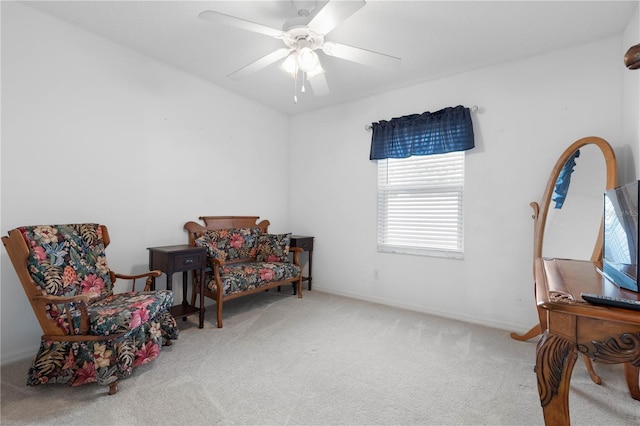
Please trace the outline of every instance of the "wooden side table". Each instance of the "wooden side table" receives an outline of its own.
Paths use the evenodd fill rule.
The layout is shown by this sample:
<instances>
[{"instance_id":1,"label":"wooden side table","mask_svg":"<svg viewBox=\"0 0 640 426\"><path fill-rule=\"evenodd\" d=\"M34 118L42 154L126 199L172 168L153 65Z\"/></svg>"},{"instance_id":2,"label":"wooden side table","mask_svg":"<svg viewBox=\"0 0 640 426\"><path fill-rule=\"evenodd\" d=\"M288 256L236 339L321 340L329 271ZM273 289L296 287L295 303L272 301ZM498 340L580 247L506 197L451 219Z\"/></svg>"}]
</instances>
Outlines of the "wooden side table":
<instances>
[{"instance_id":1,"label":"wooden side table","mask_svg":"<svg viewBox=\"0 0 640 426\"><path fill-rule=\"evenodd\" d=\"M570 426L569 403L570 380L573 368L579 353L597 361L608 364L624 363L624 373L631 397L640 401L639 367L636 362L640 357L640 313L634 310L592 305L584 301L581 293L594 293L616 298L640 300L640 294L619 287L601 276L597 269L603 265L599 262L564 259L536 258L534 265L536 299L542 326L543 334L538 342L536 352L536 373L539 393L545 424L549 426Z\"/></svg>"},{"instance_id":2,"label":"wooden side table","mask_svg":"<svg viewBox=\"0 0 640 426\"><path fill-rule=\"evenodd\" d=\"M314 236L306 236L292 235L290 241L290 247L298 247L308 252L309 258L309 266L308 270L309 274L307 277L302 277L302 281L308 281L308 290L311 291L312 289L312 260L313 244Z\"/></svg>"},{"instance_id":3,"label":"wooden side table","mask_svg":"<svg viewBox=\"0 0 640 426\"><path fill-rule=\"evenodd\" d=\"M204 270L206 266L206 249L203 247L196 247L188 245L172 245L174 246L152 247L148 248L149 252L149 266L150 270L160 270L166 274L167 280L167 290L172 290L172 277L175 272L183 272L183 299L181 304L171 307L170 312L175 319L182 317L185 321L187 316L199 313L199 328L203 328L205 308L204 305L204 298L200 296L200 306L198 307L189 304L187 300L187 272L193 270L200 270L200 295L204 294ZM152 284L155 290L155 278Z\"/></svg>"}]
</instances>

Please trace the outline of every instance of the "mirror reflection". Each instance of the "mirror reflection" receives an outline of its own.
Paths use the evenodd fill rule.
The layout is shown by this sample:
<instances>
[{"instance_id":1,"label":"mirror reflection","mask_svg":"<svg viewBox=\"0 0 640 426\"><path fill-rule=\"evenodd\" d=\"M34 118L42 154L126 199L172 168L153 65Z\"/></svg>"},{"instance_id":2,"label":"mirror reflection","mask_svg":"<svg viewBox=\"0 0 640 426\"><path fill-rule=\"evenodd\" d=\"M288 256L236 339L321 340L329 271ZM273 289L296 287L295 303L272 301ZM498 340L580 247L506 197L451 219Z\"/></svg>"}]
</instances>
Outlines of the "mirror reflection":
<instances>
[{"instance_id":1,"label":"mirror reflection","mask_svg":"<svg viewBox=\"0 0 640 426\"><path fill-rule=\"evenodd\" d=\"M580 259L588 260L591 256L600 231L603 208L603 195L606 188L606 165L601 149L595 145L589 144L579 148L579 154L575 155L575 165L571 173L565 200L553 201L548 205L546 225L544 229L544 238L542 246L542 256L549 257Z\"/></svg>"}]
</instances>

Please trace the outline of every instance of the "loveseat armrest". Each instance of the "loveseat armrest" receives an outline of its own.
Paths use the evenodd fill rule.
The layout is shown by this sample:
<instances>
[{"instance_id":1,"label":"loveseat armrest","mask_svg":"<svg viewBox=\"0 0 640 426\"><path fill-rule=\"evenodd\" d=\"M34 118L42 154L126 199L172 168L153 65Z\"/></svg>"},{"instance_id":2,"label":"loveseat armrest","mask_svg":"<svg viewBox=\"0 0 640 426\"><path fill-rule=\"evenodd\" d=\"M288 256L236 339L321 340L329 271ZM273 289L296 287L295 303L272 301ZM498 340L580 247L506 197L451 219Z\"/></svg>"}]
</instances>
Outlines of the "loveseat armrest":
<instances>
[{"instance_id":1,"label":"loveseat armrest","mask_svg":"<svg viewBox=\"0 0 640 426\"><path fill-rule=\"evenodd\" d=\"M226 265L226 261L224 259L216 258L209 258L213 266L223 267Z\"/></svg>"},{"instance_id":2,"label":"loveseat armrest","mask_svg":"<svg viewBox=\"0 0 640 426\"><path fill-rule=\"evenodd\" d=\"M131 291L134 292L136 291L136 280L142 278L147 278L145 284L144 291L149 291L152 287L153 279L159 277L163 272L159 270L154 270L145 273L132 275L114 273L113 271L110 271L112 282L116 283L115 282L117 278L128 280L132 280L132 284Z\"/></svg>"},{"instance_id":3,"label":"loveseat armrest","mask_svg":"<svg viewBox=\"0 0 640 426\"><path fill-rule=\"evenodd\" d=\"M299 254L304 252L304 249L300 247L290 247L289 252L292 253L293 253L293 260L295 265L299 267L300 267L299 258Z\"/></svg>"}]
</instances>

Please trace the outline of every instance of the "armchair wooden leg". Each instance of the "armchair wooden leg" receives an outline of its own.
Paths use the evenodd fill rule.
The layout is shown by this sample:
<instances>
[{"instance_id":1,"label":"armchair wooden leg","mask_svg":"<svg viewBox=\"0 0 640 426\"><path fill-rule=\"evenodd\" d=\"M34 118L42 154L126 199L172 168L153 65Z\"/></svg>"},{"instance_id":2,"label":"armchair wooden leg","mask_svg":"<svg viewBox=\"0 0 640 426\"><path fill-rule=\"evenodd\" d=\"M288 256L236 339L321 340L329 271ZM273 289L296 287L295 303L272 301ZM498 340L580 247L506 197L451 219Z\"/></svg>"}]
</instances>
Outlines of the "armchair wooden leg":
<instances>
[{"instance_id":1,"label":"armchair wooden leg","mask_svg":"<svg viewBox=\"0 0 640 426\"><path fill-rule=\"evenodd\" d=\"M118 391L118 381L115 381L109 384L109 390L108 394L111 395L113 395L117 393Z\"/></svg>"}]
</instances>

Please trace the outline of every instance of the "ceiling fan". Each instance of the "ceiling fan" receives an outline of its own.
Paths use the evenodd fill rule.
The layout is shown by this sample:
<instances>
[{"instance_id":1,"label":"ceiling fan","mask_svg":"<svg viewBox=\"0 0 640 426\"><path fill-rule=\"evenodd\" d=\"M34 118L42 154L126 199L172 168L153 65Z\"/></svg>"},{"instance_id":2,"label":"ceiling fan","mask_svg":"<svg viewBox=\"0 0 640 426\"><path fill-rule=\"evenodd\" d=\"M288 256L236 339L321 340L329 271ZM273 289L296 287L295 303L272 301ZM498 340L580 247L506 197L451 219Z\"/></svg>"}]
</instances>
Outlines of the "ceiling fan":
<instances>
[{"instance_id":1,"label":"ceiling fan","mask_svg":"<svg viewBox=\"0 0 640 426\"><path fill-rule=\"evenodd\" d=\"M356 47L325 40L325 36L366 4L365 0L351 1L336 1L320 2L298 1L293 1L299 16L286 22L281 30L276 29L241 18L210 10L203 11L198 15L202 19L266 35L283 41L284 46L229 74L229 78L239 80L268 66L282 59L280 68L295 79L294 91L297 91L298 75L302 78L301 91L305 92L304 79L309 82L315 95L320 96L330 93L324 71L316 51L320 50L327 55L370 66L385 69L392 69L400 65L400 58ZM311 2L315 7L310 10L305 6ZM294 94L294 103L298 96Z\"/></svg>"}]
</instances>

